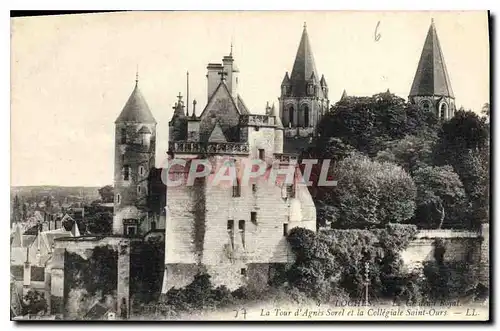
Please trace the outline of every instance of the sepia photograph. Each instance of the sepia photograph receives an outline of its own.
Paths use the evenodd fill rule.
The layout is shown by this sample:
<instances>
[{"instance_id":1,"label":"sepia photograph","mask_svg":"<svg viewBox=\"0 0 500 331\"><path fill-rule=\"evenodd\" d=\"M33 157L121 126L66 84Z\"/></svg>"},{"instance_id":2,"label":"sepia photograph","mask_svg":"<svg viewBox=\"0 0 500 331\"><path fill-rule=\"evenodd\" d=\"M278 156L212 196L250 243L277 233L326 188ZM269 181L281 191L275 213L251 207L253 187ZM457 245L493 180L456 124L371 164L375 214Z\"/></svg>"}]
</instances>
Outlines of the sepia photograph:
<instances>
[{"instance_id":1,"label":"sepia photograph","mask_svg":"<svg viewBox=\"0 0 500 331\"><path fill-rule=\"evenodd\" d=\"M491 19L489 11L120 11L10 17L10 142L10 320L15 321L234 321L374 321L490 321L490 39Z\"/></svg>"}]
</instances>

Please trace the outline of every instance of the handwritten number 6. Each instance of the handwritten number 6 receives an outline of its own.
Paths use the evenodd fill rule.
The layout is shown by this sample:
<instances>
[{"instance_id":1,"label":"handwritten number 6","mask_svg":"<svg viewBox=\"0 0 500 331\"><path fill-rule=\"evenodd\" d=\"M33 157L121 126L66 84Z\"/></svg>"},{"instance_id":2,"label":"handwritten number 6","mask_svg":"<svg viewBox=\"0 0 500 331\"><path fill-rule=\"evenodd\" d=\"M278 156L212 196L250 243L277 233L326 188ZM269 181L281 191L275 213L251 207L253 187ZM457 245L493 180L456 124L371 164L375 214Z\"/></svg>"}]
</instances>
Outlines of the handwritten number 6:
<instances>
[{"instance_id":1,"label":"handwritten number 6","mask_svg":"<svg viewBox=\"0 0 500 331\"><path fill-rule=\"evenodd\" d=\"M378 33L378 29L380 25L380 21L379 20L376 26L375 33L375 41L379 41L381 37L381 35L382 34Z\"/></svg>"}]
</instances>

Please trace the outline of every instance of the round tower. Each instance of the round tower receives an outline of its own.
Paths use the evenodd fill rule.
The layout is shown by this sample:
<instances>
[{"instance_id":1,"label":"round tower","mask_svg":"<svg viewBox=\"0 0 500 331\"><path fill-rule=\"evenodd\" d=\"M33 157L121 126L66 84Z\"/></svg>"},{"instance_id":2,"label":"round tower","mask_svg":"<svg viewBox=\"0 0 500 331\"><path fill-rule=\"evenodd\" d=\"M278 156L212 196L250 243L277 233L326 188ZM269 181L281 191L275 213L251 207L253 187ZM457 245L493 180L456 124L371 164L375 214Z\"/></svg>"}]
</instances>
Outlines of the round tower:
<instances>
[{"instance_id":1,"label":"round tower","mask_svg":"<svg viewBox=\"0 0 500 331\"><path fill-rule=\"evenodd\" d=\"M147 104L138 87L138 79L133 91L119 116L115 122L115 156L114 179L114 202L113 225L113 234L134 236L138 233L140 220L147 215L148 205L148 181L150 170L155 164L156 122Z\"/></svg>"}]
</instances>

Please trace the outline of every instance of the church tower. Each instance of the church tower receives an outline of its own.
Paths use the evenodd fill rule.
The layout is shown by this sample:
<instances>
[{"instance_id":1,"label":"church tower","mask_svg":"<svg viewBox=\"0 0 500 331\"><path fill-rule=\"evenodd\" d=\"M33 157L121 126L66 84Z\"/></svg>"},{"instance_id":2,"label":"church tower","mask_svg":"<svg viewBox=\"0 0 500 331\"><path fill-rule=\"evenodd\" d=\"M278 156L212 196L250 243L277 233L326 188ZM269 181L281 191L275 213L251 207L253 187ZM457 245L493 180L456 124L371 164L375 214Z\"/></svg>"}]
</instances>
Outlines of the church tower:
<instances>
[{"instance_id":1,"label":"church tower","mask_svg":"<svg viewBox=\"0 0 500 331\"><path fill-rule=\"evenodd\" d=\"M115 153L114 186L113 234L120 235L135 235L139 232L140 222L148 216L148 191L149 184L148 180L150 171L155 165L156 121L138 87L138 80L136 76L135 88L115 122Z\"/></svg>"},{"instance_id":2,"label":"church tower","mask_svg":"<svg viewBox=\"0 0 500 331\"><path fill-rule=\"evenodd\" d=\"M286 152L297 152L303 144L298 141L308 142L310 137L316 133L316 128L323 114L328 111L329 106L328 93L328 87L325 77L318 72L316 68L313 54L308 36L306 24L304 24L302 35L292 70L291 74L286 73L281 85L281 95L279 99L279 114L285 130L285 145L284 147Z\"/></svg>"},{"instance_id":3,"label":"church tower","mask_svg":"<svg viewBox=\"0 0 500 331\"><path fill-rule=\"evenodd\" d=\"M432 19L427 35L418 65L409 96L409 101L422 109L434 112L440 120L447 120L454 116L455 110L455 99L446 67L444 58L439 41L434 22Z\"/></svg>"}]
</instances>

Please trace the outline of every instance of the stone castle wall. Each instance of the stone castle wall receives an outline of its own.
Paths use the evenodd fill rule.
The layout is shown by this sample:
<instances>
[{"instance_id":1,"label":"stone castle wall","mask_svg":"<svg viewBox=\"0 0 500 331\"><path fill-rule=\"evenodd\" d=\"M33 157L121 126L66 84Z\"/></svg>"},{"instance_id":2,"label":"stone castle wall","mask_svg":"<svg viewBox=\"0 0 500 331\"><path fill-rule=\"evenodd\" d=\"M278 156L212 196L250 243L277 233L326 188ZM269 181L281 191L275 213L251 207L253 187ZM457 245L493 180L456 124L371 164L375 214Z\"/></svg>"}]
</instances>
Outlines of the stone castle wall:
<instances>
[{"instance_id":1,"label":"stone castle wall","mask_svg":"<svg viewBox=\"0 0 500 331\"><path fill-rule=\"evenodd\" d=\"M487 285L489 281L489 225L484 223L480 231L437 230L422 230L416 235L416 239L411 242L409 246L401 255L407 270L414 270L421 269L425 261L435 261L434 254L435 250L434 244L438 238L443 241L445 245L445 251L443 257L445 261L464 261L471 264L476 271L480 282Z\"/></svg>"}]
</instances>

